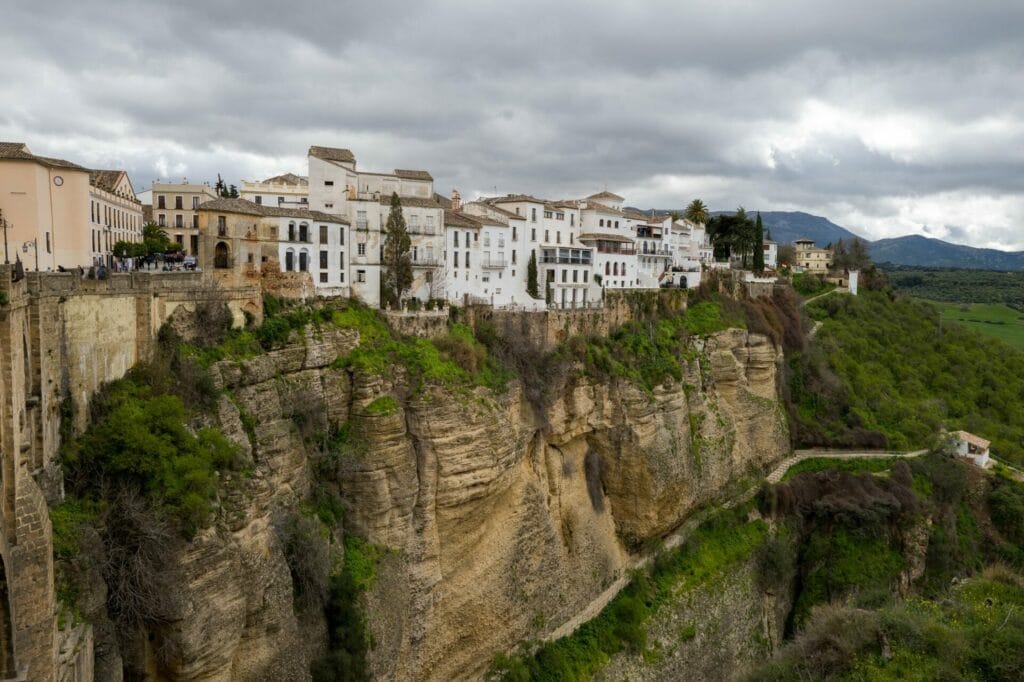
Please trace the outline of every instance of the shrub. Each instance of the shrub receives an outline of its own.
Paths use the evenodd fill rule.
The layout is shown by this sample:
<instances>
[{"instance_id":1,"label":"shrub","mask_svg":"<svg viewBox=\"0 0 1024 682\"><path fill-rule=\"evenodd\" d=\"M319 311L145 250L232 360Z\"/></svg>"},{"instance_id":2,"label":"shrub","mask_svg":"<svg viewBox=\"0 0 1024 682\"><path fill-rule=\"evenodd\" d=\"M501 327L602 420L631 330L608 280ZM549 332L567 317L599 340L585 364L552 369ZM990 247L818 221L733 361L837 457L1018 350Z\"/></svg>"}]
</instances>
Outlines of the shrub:
<instances>
[{"instance_id":1,"label":"shrub","mask_svg":"<svg viewBox=\"0 0 1024 682\"><path fill-rule=\"evenodd\" d=\"M149 387L124 379L109 386L98 397L93 411L99 416L85 433L63 447L61 458L70 492L80 496L94 496L104 483L139 491L179 521L185 531L190 533L207 522L217 487L217 471L230 467L236 461L237 449L216 429L204 428L194 432L186 426L186 412L181 399L173 395L155 395Z\"/></svg>"},{"instance_id":2,"label":"shrub","mask_svg":"<svg viewBox=\"0 0 1024 682\"><path fill-rule=\"evenodd\" d=\"M1024 545L1024 487L1017 483L1003 480L998 482L988 496L988 505L992 519L1000 533L1013 542Z\"/></svg>"}]
</instances>

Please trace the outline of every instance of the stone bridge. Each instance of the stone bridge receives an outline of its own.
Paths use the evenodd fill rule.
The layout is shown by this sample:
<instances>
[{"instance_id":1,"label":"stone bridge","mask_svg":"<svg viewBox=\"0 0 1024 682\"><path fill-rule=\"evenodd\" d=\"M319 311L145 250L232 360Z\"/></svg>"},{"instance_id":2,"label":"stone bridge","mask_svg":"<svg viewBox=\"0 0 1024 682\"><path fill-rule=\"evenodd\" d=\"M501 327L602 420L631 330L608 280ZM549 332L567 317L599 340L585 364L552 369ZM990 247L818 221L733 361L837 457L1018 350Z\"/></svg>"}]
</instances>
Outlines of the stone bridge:
<instances>
[{"instance_id":1,"label":"stone bridge","mask_svg":"<svg viewBox=\"0 0 1024 682\"><path fill-rule=\"evenodd\" d=\"M261 292L259 286L217 287L200 273L147 273L115 274L104 280L88 280L75 273L30 273L15 283L11 265L0 265L0 680L65 680L92 679L92 633L87 625L59 627L59 607L54 590L52 535L47 506L63 497L63 483L57 458L62 433L77 433L85 427L89 401L100 385L118 378L138 362L152 356L159 327L181 306L191 310L204 301L225 301L239 323L247 312L258 319L262 317Z\"/></svg>"}]
</instances>

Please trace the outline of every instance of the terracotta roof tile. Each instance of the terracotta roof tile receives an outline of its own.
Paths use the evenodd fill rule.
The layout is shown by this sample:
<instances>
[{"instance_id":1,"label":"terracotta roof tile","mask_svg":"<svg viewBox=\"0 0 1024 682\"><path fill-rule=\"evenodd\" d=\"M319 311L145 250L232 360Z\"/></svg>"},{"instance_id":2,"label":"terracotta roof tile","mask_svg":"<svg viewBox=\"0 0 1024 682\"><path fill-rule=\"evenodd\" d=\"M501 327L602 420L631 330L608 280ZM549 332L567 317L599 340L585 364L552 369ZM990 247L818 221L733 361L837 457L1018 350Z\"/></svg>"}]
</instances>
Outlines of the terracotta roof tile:
<instances>
[{"instance_id":1,"label":"terracotta roof tile","mask_svg":"<svg viewBox=\"0 0 1024 682\"><path fill-rule=\"evenodd\" d=\"M432 198L404 197L399 197L401 203L403 207L432 208L444 208L437 201ZM391 197L382 195L379 199L380 205L390 205Z\"/></svg>"},{"instance_id":2,"label":"terracotta roof tile","mask_svg":"<svg viewBox=\"0 0 1024 682\"><path fill-rule=\"evenodd\" d=\"M308 180L306 177L297 175L293 173L286 173L281 175L275 176L258 182L262 184L281 184L299 186L308 186Z\"/></svg>"},{"instance_id":3,"label":"terracotta roof tile","mask_svg":"<svg viewBox=\"0 0 1024 682\"><path fill-rule=\"evenodd\" d=\"M259 205L241 198L219 198L200 204L199 210L210 211L219 211L249 215L273 217L287 217L345 224L350 224L349 220L342 216L300 208L276 207Z\"/></svg>"},{"instance_id":4,"label":"terracotta roof tile","mask_svg":"<svg viewBox=\"0 0 1024 682\"><path fill-rule=\"evenodd\" d=\"M0 142L0 159L17 160L25 160L34 161L48 167L55 168L64 168L74 170L88 171L89 170L79 165L62 159L40 156L33 154L24 143L12 142Z\"/></svg>"},{"instance_id":5,"label":"terracotta roof tile","mask_svg":"<svg viewBox=\"0 0 1024 682\"><path fill-rule=\"evenodd\" d=\"M479 229L482 225L480 218L460 212L456 212L449 209L445 209L444 214L444 222L445 226L473 229Z\"/></svg>"},{"instance_id":6,"label":"terracotta roof tile","mask_svg":"<svg viewBox=\"0 0 1024 682\"><path fill-rule=\"evenodd\" d=\"M429 172L422 170L416 170L394 169L394 175L400 178L406 179L417 180L433 181L433 179Z\"/></svg>"},{"instance_id":7,"label":"terracotta roof tile","mask_svg":"<svg viewBox=\"0 0 1024 682\"><path fill-rule=\"evenodd\" d=\"M328 161L354 163L356 159L350 149L315 146L311 146L308 151L308 155Z\"/></svg>"},{"instance_id":8,"label":"terracotta roof tile","mask_svg":"<svg viewBox=\"0 0 1024 682\"><path fill-rule=\"evenodd\" d=\"M586 197L587 200L594 199L611 199L621 201L625 198L618 195L608 191L603 191Z\"/></svg>"}]
</instances>

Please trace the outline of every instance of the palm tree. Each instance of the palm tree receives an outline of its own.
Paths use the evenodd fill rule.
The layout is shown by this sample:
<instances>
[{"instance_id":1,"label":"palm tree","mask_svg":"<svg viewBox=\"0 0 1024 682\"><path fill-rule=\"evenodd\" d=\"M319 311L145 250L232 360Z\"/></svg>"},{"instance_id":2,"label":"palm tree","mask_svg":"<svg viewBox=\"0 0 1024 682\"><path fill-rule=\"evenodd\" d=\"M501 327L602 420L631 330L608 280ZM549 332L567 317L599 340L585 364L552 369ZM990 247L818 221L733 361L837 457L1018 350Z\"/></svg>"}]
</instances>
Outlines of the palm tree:
<instances>
[{"instance_id":1,"label":"palm tree","mask_svg":"<svg viewBox=\"0 0 1024 682\"><path fill-rule=\"evenodd\" d=\"M706 223L710 216L707 208L703 201L698 198L693 200L687 207L684 214L685 218L695 223L702 224Z\"/></svg>"}]
</instances>

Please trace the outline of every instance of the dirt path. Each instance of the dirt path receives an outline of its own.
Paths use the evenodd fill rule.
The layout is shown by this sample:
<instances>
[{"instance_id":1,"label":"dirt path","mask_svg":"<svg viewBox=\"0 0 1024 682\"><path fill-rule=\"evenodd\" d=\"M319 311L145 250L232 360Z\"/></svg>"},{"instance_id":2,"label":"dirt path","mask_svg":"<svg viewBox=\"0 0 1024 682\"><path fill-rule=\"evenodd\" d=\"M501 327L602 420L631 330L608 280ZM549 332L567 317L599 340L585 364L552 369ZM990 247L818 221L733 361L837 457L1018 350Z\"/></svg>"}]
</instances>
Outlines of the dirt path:
<instances>
[{"instance_id":1,"label":"dirt path","mask_svg":"<svg viewBox=\"0 0 1024 682\"><path fill-rule=\"evenodd\" d=\"M650 565L655 553L645 553L636 557L625 572L582 610L555 630L543 637L541 641L552 641L570 635L582 625L598 615L630 581L632 571ZM907 452L877 452L822 450L796 450L789 458L780 463L766 478L767 482L778 483L790 467L804 460L814 458L857 459L868 458L911 458L925 454L927 450ZM750 500L760 490L760 483L719 505L699 511L665 537L662 546L662 551L673 549L683 544L702 523L719 510L731 508Z\"/></svg>"},{"instance_id":2,"label":"dirt path","mask_svg":"<svg viewBox=\"0 0 1024 682\"><path fill-rule=\"evenodd\" d=\"M803 300L800 304L800 307L804 307L809 303L823 297L836 293L848 293L848 289L844 287L837 287L831 290L814 296L808 299Z\"/></svg>"}]
</instances>

